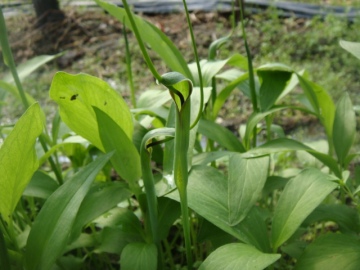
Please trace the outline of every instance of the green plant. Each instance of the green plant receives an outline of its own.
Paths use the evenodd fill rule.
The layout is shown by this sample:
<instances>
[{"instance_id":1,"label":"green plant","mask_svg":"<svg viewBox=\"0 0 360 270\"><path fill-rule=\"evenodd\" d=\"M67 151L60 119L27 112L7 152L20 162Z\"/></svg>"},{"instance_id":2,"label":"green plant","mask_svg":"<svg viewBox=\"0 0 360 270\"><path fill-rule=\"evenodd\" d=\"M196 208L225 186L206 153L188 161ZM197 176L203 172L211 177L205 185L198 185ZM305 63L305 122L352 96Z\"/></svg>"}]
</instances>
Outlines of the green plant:
<instances>
[{"instance_id":1,"label":"green plant","mask_svg":"<svg viewBox=\"0 0 360 270\"><path fill-rule=\"evenodd\" d=\"M167 89L145 91L138 100L132 99L133 109L106 83L99 79L85 74L72 75L60 71L54 76L49 95L59 105L59 114L55 116L50 135L43 135L44 119L39 105L35 103L29 107L8 135L4 134L5 140L0 150L0 173L6 177L1 178L0 266L5 269L104 268L139 269L240 269L288 268L303 269L315 269L332 268L356 269L360 266L359 247L359 199L360 183L347 171L351 162L359 154L351 152L356 133L355 114L349 95L345 92L335 105L327 91L309 79L304 71L298 72L288 66L277 63L254 67L242 21L242 32L248 56L235 54L225 59L216 59L217 52L228 41L230 36L217 40L210 46L208 59L198 60L195 39L188 19L196 62L188 65L174 45L159 29L132 13L124 0L125 9L97 0L96 3L134 32L149 69L160 84ZM273 123L275 113L287 109L299 110L316 116L324 128L327 138L328 152L324 153L283 135ZM251 101L253 111L246 123L241 139L214 121L227 98L239 88ZM320 162L321 169L309 167L287 178L281 177L282 170L276 169L277 156L288 151L305 151ZM149 45L172 71L160 76L147 51L145 44ZM297 84L303 91L300 106L285 103L283 98L290 94ZM358 57L360 45L343 41L341 45ZM44 150L37 159L35 148L39 136L43 137ZM61 155L70 158L70 165L59 172ZM6 62L13 59L3 38L2 46ZM7 85L24 96L21 86L18 82L16 86ZM18 71L12 62L10 68L17 82ZM326 233L332 229L337 233Z\"/></svg>"}]
</instances>

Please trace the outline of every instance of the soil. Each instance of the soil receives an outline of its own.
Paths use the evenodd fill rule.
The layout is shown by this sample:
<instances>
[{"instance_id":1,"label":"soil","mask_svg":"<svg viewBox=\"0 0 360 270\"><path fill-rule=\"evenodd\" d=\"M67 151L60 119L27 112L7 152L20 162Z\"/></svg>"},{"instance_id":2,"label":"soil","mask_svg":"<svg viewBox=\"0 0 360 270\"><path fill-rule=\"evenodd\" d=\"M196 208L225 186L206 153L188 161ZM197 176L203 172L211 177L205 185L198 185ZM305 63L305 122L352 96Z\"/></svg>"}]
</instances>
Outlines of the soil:
<instances>
[{"instance_id":1,"label":"soil","mask_svg":"<svg viewBox=\"0 0 360 270\"><path fill-rule=\"evenodd\" d=\"M21 63L37 55L46 54L54 54L66 51L64 55L58 58L55 63L55 70L62 70L72 73L85 72L108 81L112 85L117 84L120 91L126 96L126 84L118 82L119 78L126 81L125 48L123 37L123 27L121 23L111 16L98 9L81 11L65 10L65 18L62 22L49 23L42 27L36 27L37 23L33 15L24 15L11 18L7 22L9 38L16 63ZM211 42L231 32L230 13L207 13L193 12L191 17L200 57L206 58L208 49ZM169 37L182 53L188 62L193 61L193 55L188 32L185 15L180 13L162 15L152 15L140 14L160 29ZM250 102L239 92L228 100L221 112L218 122L236 132L240 124L245 122L251 111ZM147 70L132 33L128 32L132 52L133 70L138 88L145 89L155 84L152 76ZM316 125L317 121L314 117L302 115L297 112L291 112L279 117L277 123L281 124L287 133L300 126ZM229 47L230 53L235 51L245 54L242 39L238 35ZM154 53L150 55L158 69L160 74L168 71ZM256 45L250 49L256 53L257 49ZM299 20L299 28L303 24L304 20Z\"/></svg>"}]
</instances>

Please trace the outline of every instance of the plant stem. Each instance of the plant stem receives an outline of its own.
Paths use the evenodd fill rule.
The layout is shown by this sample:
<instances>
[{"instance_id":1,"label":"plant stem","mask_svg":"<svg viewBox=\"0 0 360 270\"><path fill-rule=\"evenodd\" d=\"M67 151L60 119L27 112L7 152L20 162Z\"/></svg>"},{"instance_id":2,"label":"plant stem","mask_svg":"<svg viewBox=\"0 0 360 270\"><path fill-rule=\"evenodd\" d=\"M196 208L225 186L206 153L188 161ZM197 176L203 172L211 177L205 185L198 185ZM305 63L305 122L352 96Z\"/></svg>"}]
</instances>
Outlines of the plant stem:
<instances>
[{"instance_id":1,"label":"plant stem","mask_svg":"<svg viewBox=\"0 0 360 270\"><path fill-rule=\"evenodd\" d=\"M131 56L130 52L128 39L127 36L125 24L123 24L123 32L125 43L126 55L126 59L127 75L130 89L131 97L131 101L133 108L136 108L135 88L134 85L133 76L131 66Z\"/></svg>"},{"instance_id":2,"label":"plant stem","mask_svg":"<svg viewBox=\"0 0 360 270\"><path fill-rule=\"evenodd\" d=\"M131 25L133 29L132 29L134 33L141 51L143 55L144 59L147 64L148 67L153 75L156 79L157 81L161 82L161 77L160 75L155 68L148 54L139 32L132 14L128 4L126 0L122 0L123 5L125 10L127 14Z\"/></svg>"},{"instance_id":3,"label":"plant stem","mask_svg":"<svg viewBox=\"0 0 360 270\"><path fill-rule=\"evenodd\" d=\"M158 238L157 234L158 226L158 222L157 218L158 216L157 203L157 199L155 190L154 181L151 169L151 164L150 153L146 147L146 142L147 141L143 140L140 151L141 159L142 175L146 192L146 197L148 206L147 208L149 212L148 214L150 222L151 233L152 237L152 241L156 244L158 243Z\"/></svg>"},{"instance_id":4,"label":"plant stem","mask_svg":"<svg viewBox=\"0 0 360 270\"><path fill-rule=\"evenodd\" d=\"M202 71L201 73L200 60L198 54L193 30L190 18L189 13L186 2L187 1L183 0L183 4L189 29L192 42L192 45L194 53L195 60L198 72L199 77L200 91L200 104L199 111L197 117L194 122L194 123L191 124L190 130L197 125L201 117L203 109L204 97L203 84Z\"/></svg>"},{"instance_id":5,"label":"plant stem","mask_svg":"<svg viewBox=\"0 0 360 270\"><path fill-rule=\"evenodd\" d=\"M188 207L187 196L188 170L188 160L187 155L189 144L190 122L190 98L188 98L181 108L181 110L176 112L175 140L174 174L174 179L179 192L180 198L182 218L182 222L184 233L187 262L188 269L192 269L193 260L192 259L191 241L190 230L190 224Z\"/></svg>"},{"instance_id":6,"label":"plant stem","mask_svg":"<svg viewBox=\"0 0 360 270\"><path fill-rule=\"evenodd\" d=\"M243 12L242 5L240 5L240 15L242 32L244 40L245 47L248 61L249 83L252 103L254 112L258 112L259 110L257 102L257 98L255 86L254 72L252 63L252 59L249 47L247 42L247 38L244 23L244 17ZM253 136L252 147L256 147L257 132L257 128L255 127L253 131Z\"/></svg>"}]
</instances>

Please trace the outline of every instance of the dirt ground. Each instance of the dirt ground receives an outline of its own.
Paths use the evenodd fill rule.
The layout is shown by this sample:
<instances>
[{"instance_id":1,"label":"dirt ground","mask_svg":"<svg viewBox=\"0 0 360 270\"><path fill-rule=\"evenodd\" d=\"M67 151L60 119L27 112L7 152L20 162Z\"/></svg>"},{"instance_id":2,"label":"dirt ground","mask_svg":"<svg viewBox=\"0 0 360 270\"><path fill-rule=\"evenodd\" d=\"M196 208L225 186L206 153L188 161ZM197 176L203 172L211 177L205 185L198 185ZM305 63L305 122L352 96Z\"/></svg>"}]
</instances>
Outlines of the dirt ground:
<instances>
[{"instance_id":1,"label":"dirt ground","mask_svg":"<svg viewBox=\"0 0 360 270\"><path fill-rule=\"evenodd\" d=\"M105 80L120 90L126 98L127 93L125 55L125 45L122 37L123 25L111 16L100 10L89 10L75 11L70 9L65 11L66 17L64 21L47 25L41 28L35 27L36 21L34 17L29 15L19 16L7 20L9 39L14 55L16 63L21 63L37 55L50 54L66 51L64 55L56 60L55 65L50 69L50 73L60 70L72 73L85 72ZM192 13L191 16L200 57L206 57L208 48L212 41L226 35L231 31L230 13ZM178 13L165 15L152 15L140 14L159 28L169 37L182 53L188 62L193 61L193 53L190 44L190 37L188 33L185 15ZM227 102L221 113L220 122L236 132L240 124L245 122L251 111L251 106L248 100L242 96L234 95ZM154 84L154 80L147 70L132 33L128 31L132 51L133 71L137 87L143 90ZM310 116L306 116L294 111L288 112L278 119L278 123L282 125L286 131L291 131L297 127L316 123L316 119ZM234 51L244 53L242 39L239 35L236 41L230 45L227 57ZM157 56L152 54L153 60L161 74L168 71ZM299 20L299 26L303 25L303 21ZM253 46L252 51L256 52L257 48Z\"/></svg>"}]
</instances>

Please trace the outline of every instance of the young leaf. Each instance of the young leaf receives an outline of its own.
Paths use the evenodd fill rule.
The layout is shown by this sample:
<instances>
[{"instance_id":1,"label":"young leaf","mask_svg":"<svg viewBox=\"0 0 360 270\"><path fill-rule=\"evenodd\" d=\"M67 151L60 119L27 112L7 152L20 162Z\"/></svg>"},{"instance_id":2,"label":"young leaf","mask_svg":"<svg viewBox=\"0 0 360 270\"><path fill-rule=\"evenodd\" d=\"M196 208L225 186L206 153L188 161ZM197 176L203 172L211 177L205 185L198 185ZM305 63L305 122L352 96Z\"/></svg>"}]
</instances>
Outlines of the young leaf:
<instances>
[{"instance_id":1,"label":"young leaf","mask_svg":"<svg viewBox=\"0 0 360 270\"><path fill-rule=\"evenodd\" d=\"M319 116L319 120L321 121L325 128L326 134L331 138L332 136L333 124L335 112L335 106L333 101L331 97L328 92L319 85L312 82L304 77L297 74L300 84L311 105L313 111Z\"/></svg>"},{"instance_id":2,"label":"young leaf","mask_svg":"<svg viewBox=\"0 0 360 270\"><path fill-rule=\"evenodd\" d=\"M64 123L75 132L88 140L101 150L105 151L100 138L95 112L92 107L95 106L102 110L120 127L130 140L132 139L133 129L132 115L126 103L119 94L103 81L95 77L84 74L73 75L62 72L58 72L53 79L50 90L50 96L60 107L60 115Z\"/></svg>"},{"instance_id":3,"label":"young leaf","mask_svg":"<svg viewBox=\"0 0 360 270\"><path fill-rule=\"evenodd\" d=\"M126 133L109 115L99 108L94 106L93 109L95 113L97 126L101 142L104 148L105 152L110 152L115 150L115 152L111 159L111 162L118 174L123 178L130 183L133 183L139 180L141 173L140 156L136 148L132 142L132 139L128 137Z\"/></svg>"},{"instance_id":4,"label":"young leaf","mask_svg":"<svg viewBox=\"0 0 360 270\"><path fill-rule=\"evenodd\" d=\"M345 160L350 150L355 138L356 128L356 124L355 113L353 109L352 103L348 93L346 91L341 97L337 104L336 109L333 128L333 140L335 151L337 155L340 164L344 165Z\"/></svg>"},{"instance_id":5,"label":"young leaf","mask_svg":"<svg viewBox=\"0 0 360 270\"><path fill-rule=\"evenodd\" d=\"M269 254L263 253L258 250L254 247L246 244L238 243L231 243L223 246L217 249L207 257L205 261L200 266L199 270L216 270L220 269L225 270L239 269L246 270L260 270L264 269L279 259L282 256L279 254Z\"/></svg>"},{"instance_id":6,"label":"young leaf","mask_svg":"<svg viewBox=\"0 0 360 270\"><path fill-rule=\"evenodd\" d=\"M26 111L18 121L9 135L5 140L0 149L0 196L1 200L0 205L0 213L5 221L8 222L27 184L38 167L38 161L36 156L35 147L36 138L40 135L43 129L43 122L40 107L36 102Z\"/></svg>"},{"instance_id":7,"label":"young leaf","mask_svg":"<svg viewBox=\"0 0 360 270\"><path fill-rule=\"evenodd\" d=\"M230 157L229 171L228 192L229 220L230 225L233 226L241 222L246 216L257 200L260 196L267 178L269 161L269 157L263 157L252 159L243 159L240 154L235 154Z\"/></svg>"},{"instance_id":8,"label":"young leaf","mask_svg":"<svg viewBox=\"0 0 360 270\"><path fill-rule=\"evenodd\" d=\"M356 270L360 268L360 243L358 239L341 234L329 234L319 238L313 243L308 246L303 254L299 259L295 267L296 270L321 269L337 269Z\"/></svg>"},{"instance_id":9,"label":"young leaf","mask_svg":"<svg viewBox=\"0 0 360 270\"><path fill-rule=\"evenodd\" d=\"M288 182L282 194L281 195L275 210L272 227L272 237L273 249L275 250L282 244L291 237L291 236L301 224L306 217L316 208L331 191L338 186L335 182L330 181L330 176L321 172L316 169L311 168L303 171L293 179Z\"/></svg>"},{"instance_id":10,"label":"young leaf","mask_svg":"<svg viewBox=\"0 0 360 270\"><path fill-rule=\"evenodd\" d=\"M34 174L29 183L25 189L23 193L24 196L28 196L41 198L46 199L59 187L58 183L51 177L46 173L42 171L38 170Z\"/></svg>"},{"instance_id":11,"label":"young leaf","mask_svg":"<svg viewBox=\"0 0 360 270\"><path fill-rule=\"evenodd\" d=\"M199 122L198 132L202 134L208 138L218 143L223 147L227 148L230 151L241 152L245 152L245 148L239 140L232 132L220 125L215 123L215 122L204 119L201 119Z\"/></svg>"},{"instance_id":12,"label":"young leaf","mask_svg":"<svg viewBox=\"0 0 360 270\"><path fill-rule=\"evenodd\" d=\"M262 83L260 89L259 98L261 111L264 112L270 109L275 103L279 96L280 96L292 74L292 73L288 72L280 71L258 70L257 72L258 76L262 79Z\"/></svg>"},{"instance_id":13,"label":"young leaf","mask_svg":"<svg viewBox=\"0 0 360 270\"><path fill-rule=\"evenodd\" d=\"M80 206L94 179L98 173L108 161L113 153L110 153L103 156L99 157L93 162L89 164L80 171L59 188L48 198L34 222L28 238L25 256L25 261L26 269L32 270L39 269L50 270L56 260L63 252L69 239L70 233Z\"/></svg>"},{"instance_id":14,"label":"young leaf","mask_svg":"<svg viewBox=\"0 0 360 270\"><path fill-rule=\"evenodd\" d=\"M341 47L349 52L359 59L360 59L360 43L358 42L351 42L343 40L342 41L341 39L340 44Z\"/></svg>"},{"instance_id":15,"label":"young leaf","mask_svg":"<svg viewBox=\"0 0 360 270\"><path fill-rule=\"evenodd\" d=\"M152 270L157 270L157 250L156 245L152 244L140 243L129 243L123 250L121 255L120 264L122 270L145 270L143 269Z\"/></svg>"}]
</instances>

